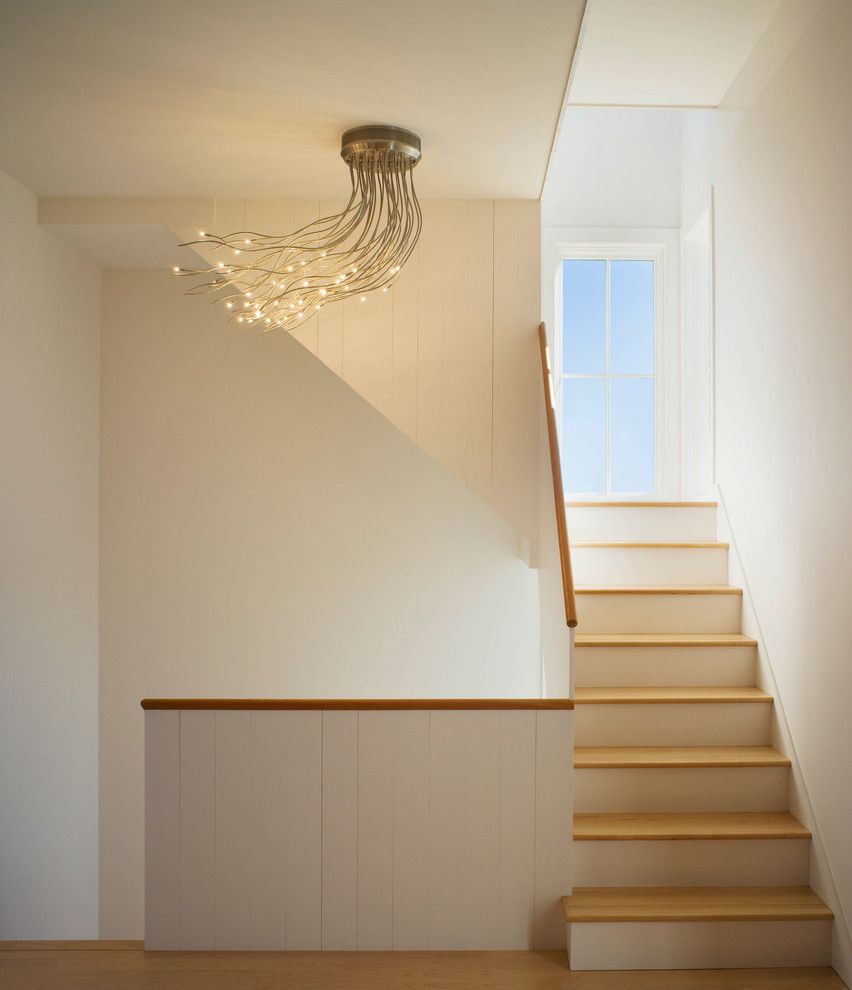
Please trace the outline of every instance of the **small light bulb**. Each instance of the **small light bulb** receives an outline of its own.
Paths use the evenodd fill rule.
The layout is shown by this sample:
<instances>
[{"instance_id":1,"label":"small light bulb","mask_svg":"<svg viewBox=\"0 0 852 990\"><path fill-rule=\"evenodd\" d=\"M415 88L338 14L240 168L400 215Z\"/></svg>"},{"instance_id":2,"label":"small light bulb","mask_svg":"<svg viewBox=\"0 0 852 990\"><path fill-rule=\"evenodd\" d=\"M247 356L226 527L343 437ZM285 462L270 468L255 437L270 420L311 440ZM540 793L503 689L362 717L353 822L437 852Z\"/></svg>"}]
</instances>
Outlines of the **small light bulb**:
<instances>
[{"instance_id":1,"label":"small light bulb","mask_svg":"<svg viewBox=\"0 0 852 990\"><path fill-rule=\"evenodd\" d=\"M234 254L236 255L240 255L241 251L238 249L234 249Z\"/></svg>"},{"instance_id":2,"label":"small light bulb","mask_svg":"<svg viewBox=\"0 0 852 990\"><path fill-rule=\"evenodd\" d=\"M305 312L301 311L297 314L300 319L304 317L304 313Z\"/></svg>"},{"instance_id":3,"label":"small light bulb","mask_svg":"<svg viewBox=\"0 0 852 990\"><path fill-rule=\"evenodd\" d=\"M306 262L303 260L299 262L301 266L305 266Z\"/></svg>"},{"instance_id":4,"label":"small light bulb","mask_svg":"<svg viewBox=\"0 0 852 990\"><path fill-rule=\"evenodd\" d=\"M231 309L233 306L233 302L229 301L226 304L226 308Z\"/></svg>"},{"instance_id":5,"label":"small light bulb","mask_svg":"<svg viewBox=\"0 0 852 990\"><path fill-rule=\"evenodd\" d=\"M319 293L321 296L325 296L327 294L327 290L325 288L321 288L319 291Z\"/></svg>"},{"instance_id":6,"label":"small light bulb","mask_svg":"<svg viewBox=\"0 0 852 990\"><path fill-rule=\"evenodd\" d=\"M367 301L367 299L366 295L362 295L359 300L363 303Z\"/></svg>"},{"instance_id":7,"label":"small light bulb","mask_svg":"<svg viewBox=\"0 0 852 990\"><path fill-rule=\"evenodd\" d=\"M265 322L267 325L271 324L271 319L266 317Z\"/></svg>"},{"instance_id":8,"label":"small light bulb","mask_svg":"<svg viewBox=\"0 0 852 990\"><path fill-rule=\"evenodd\" d=\"M206 236L206 232L202 230L201 229L198 233L199 237L203 237L202 238Z\"/></svg>"},{"instance_id":9,"label":"small light bulb","mask_svg":"<svg viewBox=\"0 0 852 990\"><path fill-rule=\"evenodd\" d=\"M382 288L382 292L385 293L389 292L388 291L388 287L386 286Z\"/></svg>"},{"instance_id":10,"label":"small light bulb","mask_svg":"<svg viewBox=\"0 0 852 990\"><path fill-rule=\"evenodd\" d=\"M217 267L221 269L224 268L224 263L223 261L219 261Z\"/></svg>"},{"instance_id":11,"label":"small light bulb","mask_svg":"<svg viewBox=\"0 0 852 990\"><path fill-rule=\"evenodd\" d=\"M242 242L246 245L250 245L252 243L250 239L244 239L244 242Z\"/></svg>"},{"instance_id":12,"label":"small light bulb","mask_svg":"<svg viewBox=\"0 0 852 990\"><path fill-rule=\"evenodd\" d=\"M273 301L273 305L277 307L279 304L279 299L278 301L277 299Z\"/></svg>"},{"instance_id":13,"label":"small light bulb","mask_svg":"<svg viewBox=\"0 0 852 990\"><path fill-rule=\"evenodd\" d=\"M245 291L244 295L248 298L251 298L253 294L251 291Z\"/></svg>"},{"instance_id":14,"label":"small light bulb","mask_svg":"<svg viewBox=\"0 0 852 990\"><path fill-rule=\"evenodd\" d=\"M325 258L327 254L327 252L323 251L320 255L321 258Z\"/></svg>"},{"instance_id":15,"label":"small light bulb","mask_svg":"<svg viewBox=\"0 0 852 990\"><path fill-rule=\"evenodd\" d=\"M293 265L289 265L287 268L287 270L288 272L292 272L294 269Z\"/></svg>"},{"instance_id":16,"label":"small light bulb","mask_svg":"<svg viewBox=\"0 0 852 990\"><path fill-rule=\"evenodd\" d=\"M304 305L305 300L302 298L301 298L297 300L297 304L300 306Z\"/></svg>"},{"instance_id":17,"label":"small light bulb","mask_svg":"<svg viewBox=\"0 0 852 990\"><path fill-rule=\"evenodd\" d=\"M238 316L237 321L241 323L245 321L244 320L243 316Z\"/></svg>"},{"instance_id":18,"label":"small light bulb","mask_svg":"<svg viewBox=\"0 0 852 990\"><path fill-rule=\"evenodd\" d=\"M303 287L307 287L309 284L309 280L306 279L302 281L302 285Z\"/></svg>"},{"instance_id":19,"label":"small light bulb","mask_svg":"<svg viewBox=\"0 0 852 990\"><path fill-rule=\"evenodd\" d=\"M315 310L319 311L321 308L321 303L320 305L319 303L315 305Z\"/></svg>"},{"instance_id":20,"label":"small light bulb","mask_svg":"<svg viewBox=\"0 0 852 990\"><path fill-rule=\"evenodd\" d=\"M181 270L182 269L178 266L173 266L173 272L175 273L179 273Z\"/></svg>"},{"instance_id":21,"label":"small light bulb","mask_svg":"<svg viewBox=\"0 0 852 990\"><path fill-rule=\"evenodd\" d=\"M351 270L352 270L353 273L357 273L357 266L353 265Z\"/></svg>"},{"instance_id":22,"label":"small light bulb","mask_svg":"<svg viewBox=\"0 0 852 990\"><path fill-rule=\"evenodd\" d=\"M244 301L243 303L243 307L245 308L249 308L251 304L247 301Z\"/></svg>"}]
</instances>

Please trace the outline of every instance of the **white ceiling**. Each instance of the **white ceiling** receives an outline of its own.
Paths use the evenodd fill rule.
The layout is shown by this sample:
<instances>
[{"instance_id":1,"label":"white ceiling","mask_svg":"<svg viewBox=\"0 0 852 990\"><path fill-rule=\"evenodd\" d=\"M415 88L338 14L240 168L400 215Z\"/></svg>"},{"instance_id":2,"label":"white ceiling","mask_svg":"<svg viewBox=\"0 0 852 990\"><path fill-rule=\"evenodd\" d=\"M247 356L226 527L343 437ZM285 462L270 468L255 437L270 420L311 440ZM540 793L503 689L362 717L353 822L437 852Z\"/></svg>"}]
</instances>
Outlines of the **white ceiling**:
<instances>
[{"instance_id":1,"label":"white ceiling","mask_svg":"<svg viewBox=\"0 0 852 990\"><path fill-rule=\"evenodd\" d=\"M358 123L398 123L422 134L424 153L416 178L424 197L538 198L582 17L583 0L246 0L73 0L0 0L0 166L43 197L313 197L342 195L348 175L338 156L340 132Z\"/></svg>"},{"instance_id":2,"label":"white ceiling","mask_svg":"<svg viewBox=\"0 0 852 990\"><path fill-rule=\"evenodd\" d=\"M717 106L781 4L781 0L589 0L582 38L570 90L569 103L586 105Z\"/></svg>"}]
</instances>

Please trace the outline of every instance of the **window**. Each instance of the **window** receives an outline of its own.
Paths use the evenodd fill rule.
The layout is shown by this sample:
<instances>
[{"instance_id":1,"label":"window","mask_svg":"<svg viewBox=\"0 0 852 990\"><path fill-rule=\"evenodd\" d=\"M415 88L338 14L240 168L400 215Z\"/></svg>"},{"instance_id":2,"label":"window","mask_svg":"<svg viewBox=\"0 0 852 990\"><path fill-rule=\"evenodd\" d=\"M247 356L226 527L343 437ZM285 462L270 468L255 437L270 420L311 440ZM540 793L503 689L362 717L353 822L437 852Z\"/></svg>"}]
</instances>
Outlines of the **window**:
<instances>
[{"instance_id":1,"label":"window","mask_svg":"<svg viewBox=\"0 0 852 990\"><path fill-rule=\"evenodd\" d=\"M632 257L572 257L563 259L561 273L561 414L563 469L567 491L574 495L652 495L658 490L656 412L659 400L657 382L657 298L658 258Z\"/></svg>"}]
</instances>

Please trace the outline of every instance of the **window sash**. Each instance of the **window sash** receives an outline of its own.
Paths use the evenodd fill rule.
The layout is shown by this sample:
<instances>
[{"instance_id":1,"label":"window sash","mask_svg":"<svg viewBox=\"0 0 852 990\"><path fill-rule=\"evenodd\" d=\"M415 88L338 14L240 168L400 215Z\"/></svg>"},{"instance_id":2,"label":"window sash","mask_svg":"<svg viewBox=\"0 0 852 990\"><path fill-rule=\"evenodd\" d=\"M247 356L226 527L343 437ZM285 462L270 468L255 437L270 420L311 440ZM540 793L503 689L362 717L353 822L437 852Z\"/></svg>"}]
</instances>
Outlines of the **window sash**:
<instances>
[{"instance_id":1,"label":"window sash","mask_svg":"<svg viewBox=\"0 0 852 990\"><path fill-rule=\"evenodd\" d=\"M658 493L660 481L660 459L662 455L659 429L660 403L659 386L660 368L659 351L661 328L661 315L658 310L661 303L658 293L661 257L643 254L596 254L592 252L563 256L559 271L560 287L564 263L573 260L605 260L605 370L601 373L566 372L561 370L564 365L563 343L564 339L564 302L560 293L559 345L560 369L557 401L559 408L558 422L563 428L562 383L566 380L601 380L605 382L605 490L593 492L575 492L568 489L567 494L606 496L615 494L648 498ZM652 373L615 373L611 371L612 328L611 323L611 263L615 260L651 261L653 265L654 290L653 305L654 364ZM611 380L649 380L653 382L652 429L653 446L652 487L650 492L614 491L612 486L611 387Z\"/></svg>"}]
</instances>

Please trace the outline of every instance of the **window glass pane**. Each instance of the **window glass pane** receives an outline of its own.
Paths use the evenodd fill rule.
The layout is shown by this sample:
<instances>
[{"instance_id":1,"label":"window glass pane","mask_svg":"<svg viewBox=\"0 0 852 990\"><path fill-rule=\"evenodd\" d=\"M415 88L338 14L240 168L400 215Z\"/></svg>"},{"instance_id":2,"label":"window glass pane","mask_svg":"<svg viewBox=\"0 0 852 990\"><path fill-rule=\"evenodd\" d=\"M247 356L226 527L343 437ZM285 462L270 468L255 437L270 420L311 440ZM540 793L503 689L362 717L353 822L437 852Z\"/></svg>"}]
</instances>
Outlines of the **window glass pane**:
<instances>
[{"instance_id":1,"label":"window glass pane","mask_svg":"<svg viewBox=\"0 0 852 990\"><path fill-rule=\"evenodd\" d=\"M603 493L606 488L606 388L604 379L565 379L563 383L563 427L561 439L564 482L565 490L574 493Z\"/></svg>"},{"instance_id":2,"label":"window glass pane","mask_svg":"<svg viewBox=\"0 0 852 990\"><path fill-rule=\"evenodd\" d=\"M612 260L610 273L611 337L610 372L617 374L652 374L654 370L654 261Z\"/></svg>"},{"instance_id":3,"label":"window glass pane","mask_svg":"<svg viewBox=\"0 0 852 990\"><path fill-rule=\"evenodd\" d=\"M602 260L564 260L563 265L563 291L562 298L563 320L563 369L566 373L597 374L605 372L605 348L606 262Z\"/></svg>"},{"instance_id":4,"label":"window glass pane","mask_svg":"<svg viewBox=\"0 0 852 990\"><path fill-rule=\"evenodd\" d=\"M611 379L610 387L611 405L610 421L611 439L611 482L613 492L628 493L651 493L654 489L654 383L652 379L638 378L634 379Z\"/></svg>"}]
</instances>

